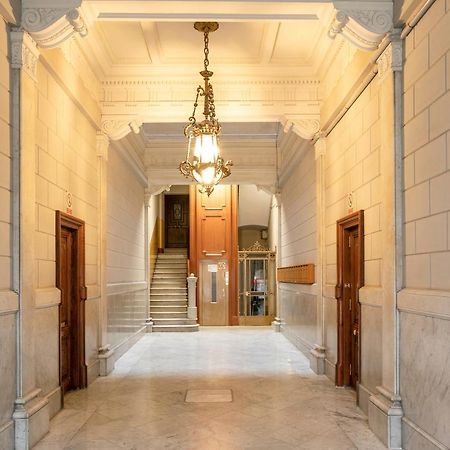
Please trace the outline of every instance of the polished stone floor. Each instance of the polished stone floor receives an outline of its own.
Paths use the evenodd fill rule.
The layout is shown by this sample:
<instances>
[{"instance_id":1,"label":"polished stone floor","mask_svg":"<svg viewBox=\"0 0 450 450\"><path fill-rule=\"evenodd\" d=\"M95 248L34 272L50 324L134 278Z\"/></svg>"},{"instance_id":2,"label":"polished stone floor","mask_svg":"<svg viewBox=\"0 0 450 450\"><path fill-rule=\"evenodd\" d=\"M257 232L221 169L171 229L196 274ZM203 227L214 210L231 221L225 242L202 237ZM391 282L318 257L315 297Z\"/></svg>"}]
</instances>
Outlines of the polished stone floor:
<instances>
[{"instance_id":1,"label":"polished stone floor","mask_svg":"<svg viewBox=\"0 0 450 450\"><path fill-rule=\"evenodd\" d=\"M119 360L114 371L110 376L98 379L85 390L68 394L65 399L65 408L52 420L50 433L36 446L35 450L78 449L143 450L149 449L204 450L227 449L282 450L286 449L327 450L355 449L376 450L385 448L369 430L366 418L356 406L353 392L335 388L326 377L315 375L309 368L307 359L279 333L274 333L270 328L201 328L200 333L149 333ZM185 402L187 390L196 391L218 390L205 398L215 398L210 402ZM232 391L232 401L215 401L226 394L227 389Z\"/></svg>"}]
</instances>

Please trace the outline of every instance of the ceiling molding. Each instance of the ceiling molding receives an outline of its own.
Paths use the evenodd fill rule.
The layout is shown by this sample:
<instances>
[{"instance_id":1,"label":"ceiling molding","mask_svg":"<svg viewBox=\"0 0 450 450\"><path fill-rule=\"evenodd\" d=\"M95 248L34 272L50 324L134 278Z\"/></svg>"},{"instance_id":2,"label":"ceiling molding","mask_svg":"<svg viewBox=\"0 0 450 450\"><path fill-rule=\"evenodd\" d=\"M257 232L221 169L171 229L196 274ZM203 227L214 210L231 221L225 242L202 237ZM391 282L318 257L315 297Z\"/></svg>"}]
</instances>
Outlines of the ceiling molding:
<instances>
[{"instance_id":1,"label":"ceiling molding","mask_svg":"<svg viewBox=\"0 0 450 450\"><path fill-rule=\"evenodd\" d=\"M334 19L328 30L329 37L333 39L340 34L358 48L367 51L372 51L376 49L387 33L393 29L393 3L388 1L384 2L338 1L333 1L336 11Z\"/></svg>"},{"instance_id":2,"label":"ceiling molding","mask_svg":"<svg viewBox=\"0 0 450 450\"><path fill-rule=\"evenodd\" d=\"M22 7L21 25L42 48L52 48L60 46L63 42L75 33L79 33L82 37L87 35L87 28L79 9L83 0L67 0L63 2L59 0L22 0Z\"/></svg>"}]
</instances>

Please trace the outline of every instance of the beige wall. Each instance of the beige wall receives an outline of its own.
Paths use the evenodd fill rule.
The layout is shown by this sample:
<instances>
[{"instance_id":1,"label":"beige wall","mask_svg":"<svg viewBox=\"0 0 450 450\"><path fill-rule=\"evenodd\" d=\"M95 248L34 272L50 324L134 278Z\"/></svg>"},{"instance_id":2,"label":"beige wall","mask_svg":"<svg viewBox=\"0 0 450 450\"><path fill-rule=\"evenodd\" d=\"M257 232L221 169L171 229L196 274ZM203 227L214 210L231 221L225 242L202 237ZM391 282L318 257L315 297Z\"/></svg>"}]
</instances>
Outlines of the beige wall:
<instances>
[{"instance_id":1,"label":"beige wall","mask_svg":"<svg viewBox=\"0 0 450 450\"><path fill-rule=\"evenodd\" d=\"M280 266L290 266L299 264L316 263L316 179L314 151L311 147L305 150L302 158L282 188L281 201L281 240L278 258ZM277 313L282 321L282 331L285 335L289 339L307 355L314 346L316 340L317 322L317 305L316 286L281 283L278 285L279 309ZM300 148L294 148L288 151L301 152ZM301 143L298 138L295 142Z\"/></svg>"},{"instance_id":2,"label":"beige wall","mask_svg":"<svg viewBox=\"0 0 450 450\"><path fill-rule=\"evenodd\" d=\"M8 36L7 25L0 15L0 237L0 338L1 346L0 369L0 384L1 388L0 403L0 448L12 448L14 428L11 422L14 402L16 395L16 323L17 297L12 291L11 279L12 269L11 246L11 203L12 198L11 189L11 152L10 69L8 58Z\"/></svg>"},{"instance_id":3,"label":"beige wall","mask_svg":"<svg viewBox=\"0 0 450 450\"><path fill-rule=\"evenodd\" d=\"M111 145L108 160L107 253L108 331L108 343L116 348L123 345L130 338L143 329L147 312L147 289L145 269L144 216L144 187L139 181L135 173L120 150Z\"/></svg>"},{"instance_id":4,"label":"beige wall","mask_svg":"<svg viewBox=\"0 0 450 450\"><path fill-rule=\"evenodd\" d=\"M450 3L442 0L437 0L431 8L406 39L406 60L404 76L404 121L405 235L405 288L400 294L399 300L401 313L400 348L401 392L405 416L403 429L405 449L439 448L430 442L430 435L444 448L450 447L450 377L450 363L448 341L450 334L450 107Z\"/></svg>"},{"instance_id":5,"label":"beige wall","mask_svg":"<svg viewBox=\"0 0 450 450\"><path fill-rule=\"evenodd\" d=\"M35 228L36 292L37 304L36 317L40 326L36 330L36 353L43 356L36 359L36 381L38 386L43 389L43 395L49 395L59 387L59 327L58 302L50 301L54 296L56 278L55 249L55 216L57 209L66 212L68 191L72 196L72 214L85 222L85 253L86 257L85 282L88 288L88 297L85 304L86 316L86 361L91 379L98 374L97 361L98 339L98 227L98 190L96 140L97 127L85 110L81 109L75 95L83 93L69 90L54 73L64 69L66 62L62 59L60 49L43 52L38 65L37 87L36 136L36 224Z\"/></svg>"}]
</instances>

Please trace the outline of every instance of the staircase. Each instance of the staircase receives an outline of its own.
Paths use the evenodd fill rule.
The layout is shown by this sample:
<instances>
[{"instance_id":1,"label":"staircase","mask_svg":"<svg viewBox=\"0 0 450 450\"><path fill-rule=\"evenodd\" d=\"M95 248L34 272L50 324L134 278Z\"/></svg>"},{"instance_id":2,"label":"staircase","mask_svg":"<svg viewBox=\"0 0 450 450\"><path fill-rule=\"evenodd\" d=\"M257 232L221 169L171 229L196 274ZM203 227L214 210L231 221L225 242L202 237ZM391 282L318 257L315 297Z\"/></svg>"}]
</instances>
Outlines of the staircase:
<instances>
[{"instance_id":1,"label":"staircase","mask_svg":"<svg viewBox=\"0 0 450 450\"><path fill-rule=\"evenodd\" d=\"M158 255L150 289L150 311L153 322L153 332L190 332L199 330L199 326L195 319L187 319L187 312L188 303L186 278L187 276L187 253L186 249L166 249L164 253Z\"/></svg>"}]
</instances>

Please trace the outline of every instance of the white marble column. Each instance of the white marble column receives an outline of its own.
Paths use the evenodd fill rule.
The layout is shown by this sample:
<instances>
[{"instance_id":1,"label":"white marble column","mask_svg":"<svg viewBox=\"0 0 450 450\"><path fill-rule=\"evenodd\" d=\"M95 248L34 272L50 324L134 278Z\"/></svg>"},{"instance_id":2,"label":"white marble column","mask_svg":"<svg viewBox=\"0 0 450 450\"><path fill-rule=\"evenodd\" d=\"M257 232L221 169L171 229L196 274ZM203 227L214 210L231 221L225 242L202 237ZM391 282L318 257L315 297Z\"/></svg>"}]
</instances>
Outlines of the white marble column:
<instances>
[{"instance_id":1,"label":"white marble column","mask_svg":"<svg viewBox=\"0 0 450 450\"><path fill-rule=\"evenodd\" d=\"M276 221L275 225L276 229L276 266L281 268L281 193L277 192L274 196L276 212L277 213L272 216L276 217ZM272 328L277 332L281 332L281 328L282 320L280 316L280 292L278 288L278 282L276 282L276 316L272 324Z\"/></svg>"},{"instance_id":2,"label":"white marble column","mask_svg":"<svg viewBox=\"0 0 450 450\"><path fill-rule=\"evenodd\" d=\"M13 268L13 289L19 293L19 310L17 314L17 339L16 343L17 359L16 377L17 381L17 392L13 416L15 432L15 450L24 450L32 447L49 430L49 416L48 399L41 397L41 390L36 386L34 334L35 324L35 313L34 294L36 286L35 256L36 202L35 184L36 154L37 80L37 68L39 53L36 44L26 32L15 30L10 32L11 52L11 67L12 115L13 137L12 141L14 217L13 222L14 231Z\"/></svg>"},{"instance_id":3,"label":"white marble column","mask_svg":"<svg viewBox=\"0 0 450 450\"><path fill-rule=\"evenodd\" d=\"M325 241L324 237L325 229L324 221L325 209L325 170L326 138L321 134L315 144L316 190L316 264L315 268L317 309L316 312L317 317L316 326L316 341L314 347L310 352L310 362L312 370L318 374L324 374L325 372L324 322L323 287L325 259Z\"/></svg>"},{"instance_id":4,"label":"white marble column","mask_svg":"<svg viewBox=\"0 0 450 450\"><path fill-rule=\"evenodd\" d=\"M382 193L381 226L383 234L382 289L383 300L382 307L382 385L377 387L377 394L369 398L369 422L372 429L390 449L401 449L401 421L403 413L401 403L399 384L399 356L398 352L399 332L397 301L397 293L401 289L402 275L402 239L401 235L403 214L402 199L402 81L403 56L402 42L398 33L392 33L390 43L377 60L381 110L380 115L381 145L380 166Z\"/></svg>"},{"instance_id":5,"label":"white marble column","mask_svg":"<svg viewBox=\"0 0 450 450\"><path fill-rule=\"evenodd\" d=\"M100 131L97 135L98 199L98 276L100 289L99 324L99 347L98 351L99 365L99 372L100 376L106 376L113 370L114 364L113 351L108 342L108 334L107 330L108 312L107 281L106 271L107 259L107 200L108 187L107 183L108 169L108 155L110 143L109 137Z\"/></svg>"}]
</instances>

